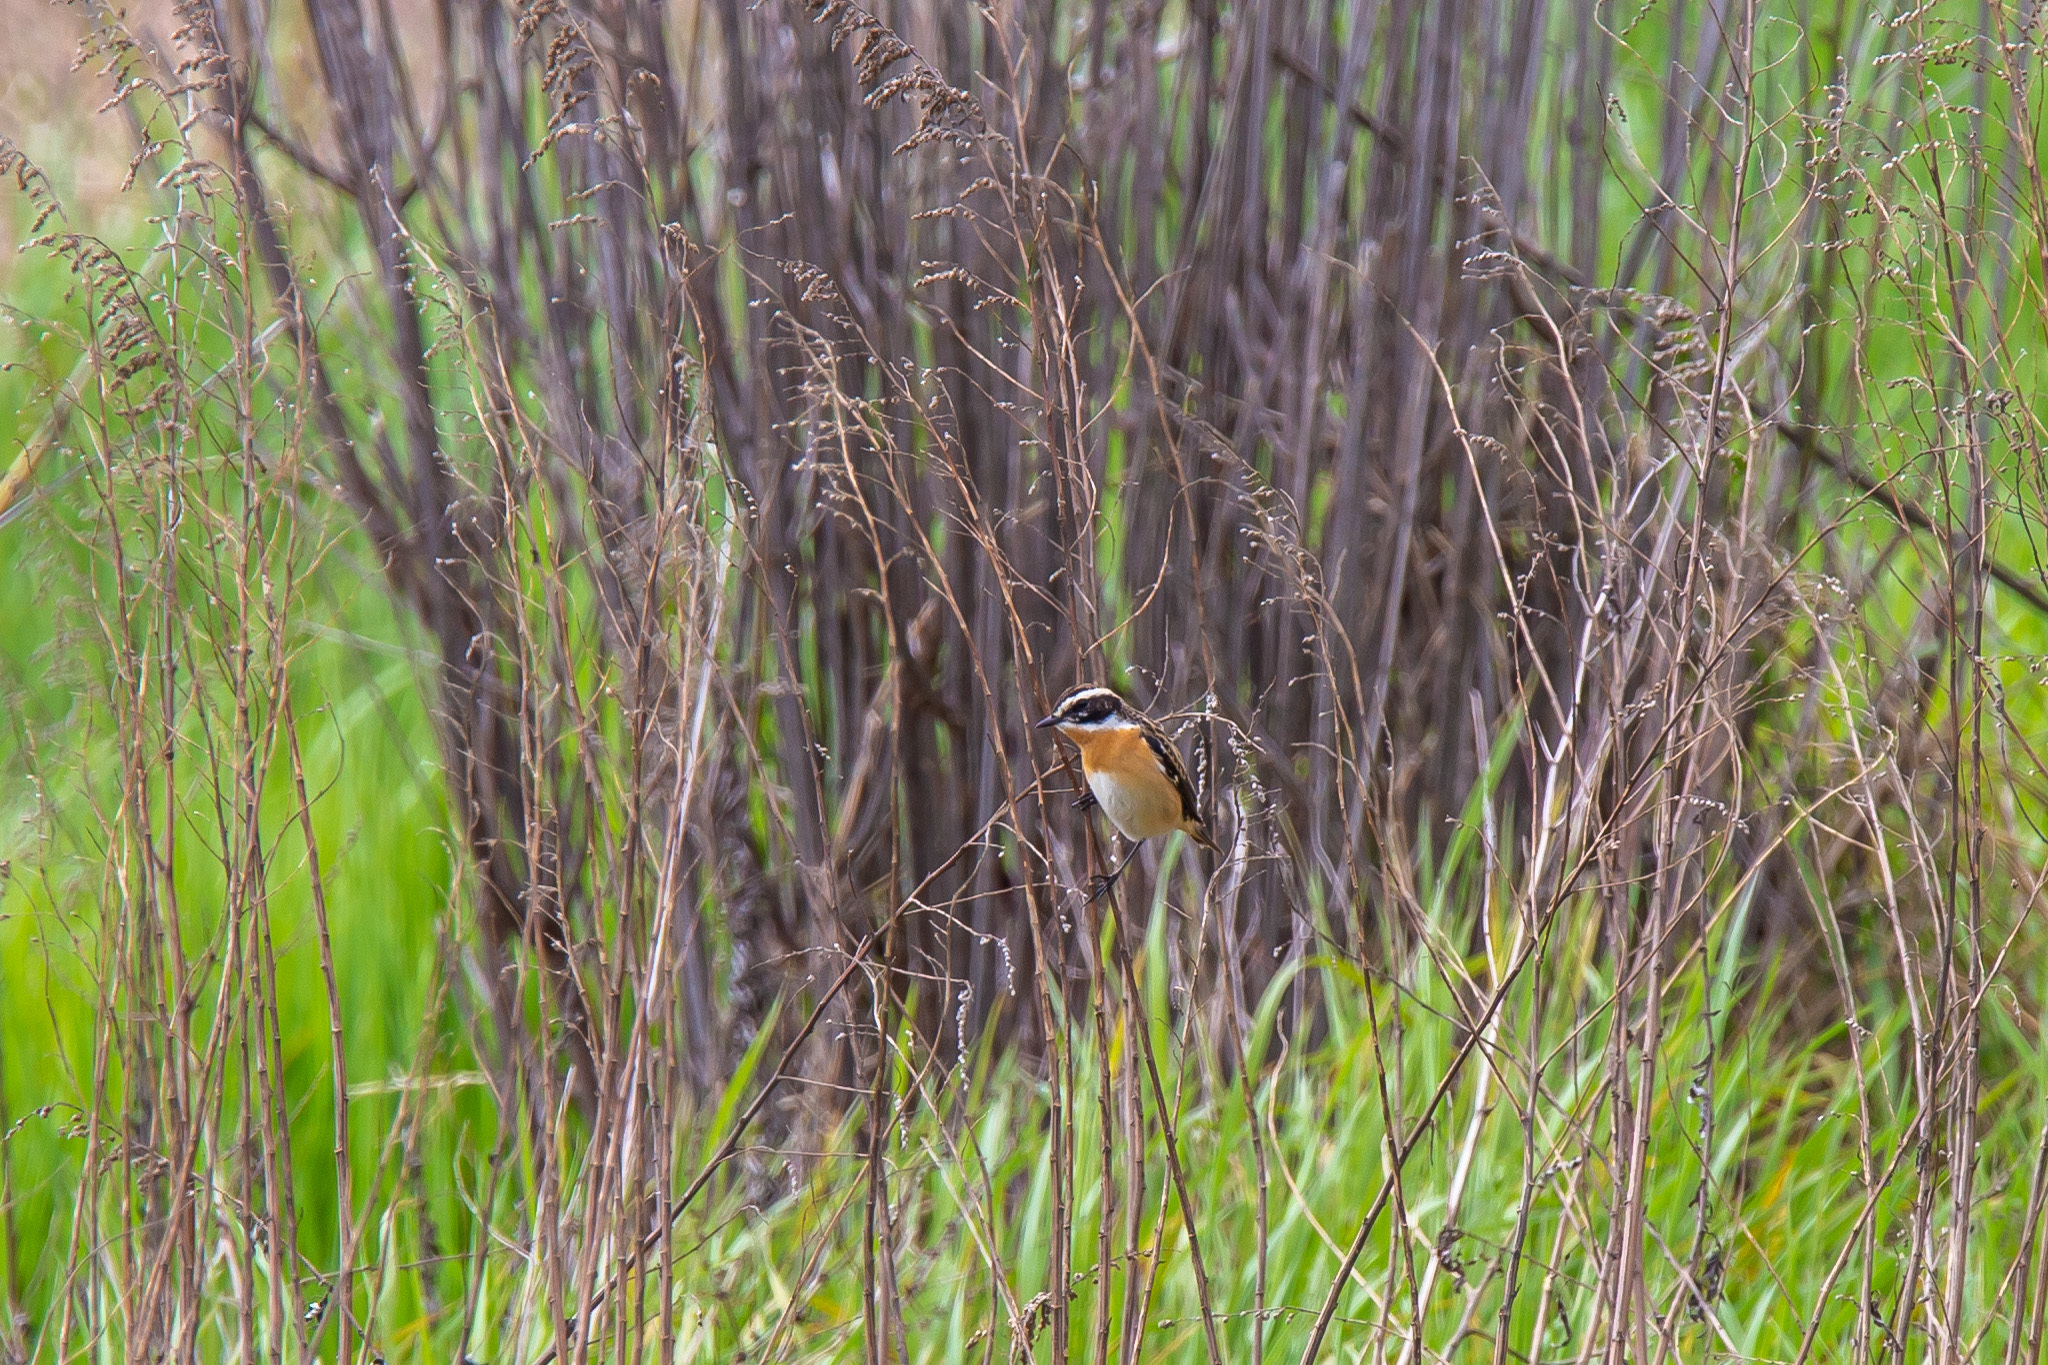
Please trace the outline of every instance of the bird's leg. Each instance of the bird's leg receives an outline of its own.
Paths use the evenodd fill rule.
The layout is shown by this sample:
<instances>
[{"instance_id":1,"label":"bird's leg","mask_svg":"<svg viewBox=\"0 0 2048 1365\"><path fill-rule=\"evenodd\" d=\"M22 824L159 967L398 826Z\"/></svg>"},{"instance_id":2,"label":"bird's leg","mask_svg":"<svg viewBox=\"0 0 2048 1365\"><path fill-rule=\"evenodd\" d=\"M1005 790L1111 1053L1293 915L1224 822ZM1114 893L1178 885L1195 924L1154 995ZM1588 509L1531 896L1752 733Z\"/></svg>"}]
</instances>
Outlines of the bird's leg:
<instances>
[{"instance_id":1,"label":"bird's leg","mask_svg":"<svg viewBox=\"0 0 2048 1365\"><path fill-rule=\"evenodd\" d=\"M1111 872L1094 877L1091 881L1090 904L1106 895L1115 885L1142 845L1138 842L1133 842L1129 851Z\"/></svg>"},{"instance_id":2,"label":"bird's leg","mask_svg":"<svg viewBox=\"0 0 2048 1365\"><path fill-rule=\"evenodd\" d=\"M1085 790L1072 804L1072 809L1084 812L1096 808L1100 803L1092 790Z\"/></svg>"}]
</instances>

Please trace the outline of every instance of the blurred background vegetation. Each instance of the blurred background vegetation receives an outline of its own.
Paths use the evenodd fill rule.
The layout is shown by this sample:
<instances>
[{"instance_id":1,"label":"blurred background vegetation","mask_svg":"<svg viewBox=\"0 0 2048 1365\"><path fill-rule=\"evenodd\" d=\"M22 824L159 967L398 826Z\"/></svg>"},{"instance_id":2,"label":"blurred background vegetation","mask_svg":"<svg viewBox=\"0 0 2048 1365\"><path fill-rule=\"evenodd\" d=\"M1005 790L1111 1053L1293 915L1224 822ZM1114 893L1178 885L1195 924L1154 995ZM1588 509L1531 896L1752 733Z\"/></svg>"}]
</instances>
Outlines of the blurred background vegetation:
<instances>
[{"instance_id":1,"label":"blurred background vegetation","mask_svg":"<svg viewBox=\"0 0 2048 1365\"><path fill-rule=\"evenodd\" d=\"M260 0L111 6L4 0L0 126L0 1359L1144 1361L2041 1361L2048 1302L2048 1048L2043 1041L2044 430L2040 7L1994 0L1081 0L1003 5L710 0ZM1122 686L1187 752L1224 851L1149 849L1109 898L1082 889L1121 850L1071 802L1078 772L1030 723L1075 680Z\"/></svg>"}]
</instances>

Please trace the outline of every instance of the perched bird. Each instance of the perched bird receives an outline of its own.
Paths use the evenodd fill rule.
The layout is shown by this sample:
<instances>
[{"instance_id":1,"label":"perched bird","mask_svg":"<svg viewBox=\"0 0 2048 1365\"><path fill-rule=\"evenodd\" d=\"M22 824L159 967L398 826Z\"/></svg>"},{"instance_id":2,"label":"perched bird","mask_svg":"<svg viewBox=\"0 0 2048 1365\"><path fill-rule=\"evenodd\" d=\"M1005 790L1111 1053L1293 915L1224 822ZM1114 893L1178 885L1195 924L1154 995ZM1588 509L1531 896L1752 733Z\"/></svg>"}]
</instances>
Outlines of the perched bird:
<instances>
[{"instance_id":1,"label":"perched bird","mask_svg":"<svg viewBox=\"0 0 2048 1365\"><path fill-rule=\"evenodd\" d=\"M1100 881L1102 890L1113 884L1142 841L1179 830L1204 847L1218 850L1202 819L1188 772L1170 738L1114 691L1102 686L1083 686L1070 691L1036 728L1053 728L1078 746L1089 793L1077 806L1098 805L1133 848L1116 870Z\"/></svg>"}]
</instances>

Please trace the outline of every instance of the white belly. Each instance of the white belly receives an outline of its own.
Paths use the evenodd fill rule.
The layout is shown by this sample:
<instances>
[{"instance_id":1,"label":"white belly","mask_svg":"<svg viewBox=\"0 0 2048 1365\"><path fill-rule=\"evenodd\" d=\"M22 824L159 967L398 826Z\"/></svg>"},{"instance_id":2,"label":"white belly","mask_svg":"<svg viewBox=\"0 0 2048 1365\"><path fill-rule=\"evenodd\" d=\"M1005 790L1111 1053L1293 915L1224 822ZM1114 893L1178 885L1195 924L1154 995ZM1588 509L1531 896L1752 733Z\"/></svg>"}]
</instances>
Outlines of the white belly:
<instances>
[{"instance_id":1,"label":"white belly","mask_svg":"<svg viewBox=\"0 0 2048 1365\"><path fill-rule=\"evenodd\" d=\"M1140 841L1162 835L1180 827L1183 819L1179 795L1170 783L1133 783L1120 781L1100 771L1088 774L1088 786L1104 813L1125 839Z\"/></svg>"}]
</instances>

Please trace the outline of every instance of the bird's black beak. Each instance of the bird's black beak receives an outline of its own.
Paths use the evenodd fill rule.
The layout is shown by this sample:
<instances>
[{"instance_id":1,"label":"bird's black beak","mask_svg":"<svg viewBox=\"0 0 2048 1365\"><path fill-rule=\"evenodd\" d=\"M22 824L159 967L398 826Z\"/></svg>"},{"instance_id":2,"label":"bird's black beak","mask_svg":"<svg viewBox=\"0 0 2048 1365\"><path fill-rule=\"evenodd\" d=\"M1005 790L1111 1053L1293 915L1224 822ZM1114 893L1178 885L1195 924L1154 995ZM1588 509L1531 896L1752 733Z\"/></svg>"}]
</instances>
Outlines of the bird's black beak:
<instances>
[{"instance_id":1,"label":"bird's black beak","mask_svg":"<svg viewBox=\"0 0 2048 1365\"><path fill-rule=\"evenodd\" d=\"M1034 728L1041 729L1051 727L1057 723L1059 717L1055 716L1049 716L1036 722Z\"/></svg>"}]
</instances>

